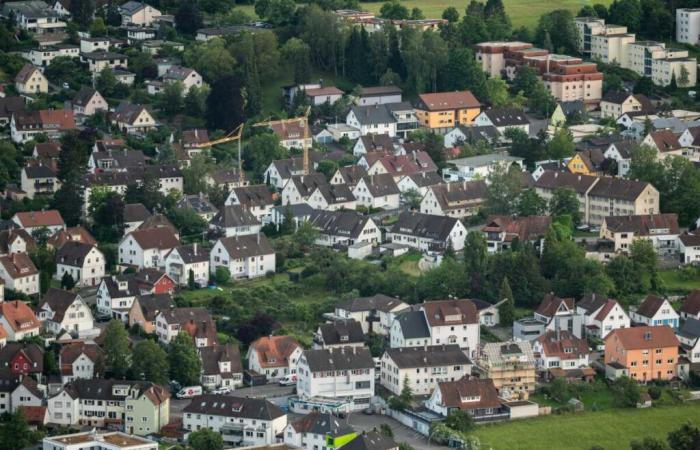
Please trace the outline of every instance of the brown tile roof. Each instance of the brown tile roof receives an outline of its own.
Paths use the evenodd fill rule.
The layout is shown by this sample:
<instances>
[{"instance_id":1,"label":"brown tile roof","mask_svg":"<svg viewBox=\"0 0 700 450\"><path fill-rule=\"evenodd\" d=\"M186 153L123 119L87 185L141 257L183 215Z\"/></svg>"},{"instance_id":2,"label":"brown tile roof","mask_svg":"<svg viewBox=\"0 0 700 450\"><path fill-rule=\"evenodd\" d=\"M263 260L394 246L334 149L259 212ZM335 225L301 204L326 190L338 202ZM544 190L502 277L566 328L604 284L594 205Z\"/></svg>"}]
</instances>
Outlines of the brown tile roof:
<instances>
[{"instance_id":1,"label":"brown tile roof","mask_svg":"<svg viewBox=\"0 0 700 450\"><path fill-rule=\"evenodd\" d=\"M605 303L602 308L598 313L595 318L595 320L599 321L603 321L611 310L618 304L616 300L612 299L608 299Z\"/></svg>"},{"instance_id":2,"label":"brown tile roof","mask_svg":"<svg viewBox=\"0 0 700 450\"><path fill-rule=\"evenodd\" d=\"M40 129L55 130L63 131L75 129L76 125L74 115L72 110L64 109L59 109L55 110L50 110L28 111L19 112L14 115L17 129L21 131L26 130L36 131Z\"/></svg>"},{"instance_id":3,"label":"brown tile roof","mask_svg":"<svg viewBox=\"0 0 700 450\"><path fill-rule=\"evenodd\" d=\"M87 229L81 226L74 227L70 227L64 230L60 230L55 233L49 239L48 244L55 248L60 248L68 242L78 242L90 245L97 245L97 242Z\"/></svg>"},{"instance_id":4,"label":"brown tile roof","mask_svg":"<svg viewBox=\"0 0 700 450\"><path fill-rule=\"evenodd\" d=\"M181 140L183 146L188 147L200 145L209 141L208 131L205 129L192 129L188 130L184 130L182 133Z\"/></svg>"},{"instance_id":5,"label":"brown tile roof","mask_svg":"<svg viewBox=\"0 0 700 450\"><path fill-rule=\"evenodd\" d=\"M409 175L422 172L433 172L437 171L437 167L426 151L419 151L403 155L397 155L387 154L383 152L376 152L365 154L364 158L370 168L378 162L384 167L387 172L395 176L404 175Z\"/></svg>"},{"instance_id":6,"label":"brown tile roof","mask_svg":"<svg viewBox=\"0 0 700 450\"><path fill-rule=\"evenodd\" d=\"M199 352L202 363L202 371L204 375L215 375L219 374L225 378L230 377L234 374L243 372L243 367L240 352L238 346L233 344L225 344L223 345L213 345L199 348ZM231 371L224 373L220 372L219 367L219 362L230 362Z\"/></svg>"},{"instance_id":7,"label":"brown tile roof","mask_svg":"<svg viewBox=\"0 0 700 450\"><path fill-rule=\"evenodd\" d=\"M686 314L696 316L700 313L700 290L695 289L684 298L680 311Z\"/></svg>"},{"instance_id":8,"label":"brown tile roof","mask_svg":"<svg viewBox=\"0 0 700 450\"><path fill-rule=\"evenodd\" d=\"M28 305L18 300L1 302L0 305L0 312L16 333L17 332L25 331L40 327L40 323L33 311Z\"/></svg>"},{"instance_id":9,"label":"brown tile roof","mask_svg":"<svg viewBox=\"0 0 700 450\"><path fill-rule=\"evenodd\" d=\"M665 326L640 326L642 327L621 328L613 330L605 339L606 344L612 339L617 338L622 346L626 350L632 350L656 348L678 347L680 344L672 328Z\"/></svg>"},{"instance_id":10,"label":"brown tile roof","mask_svg":"<svg viewBox=\"0 0 700 450\"><path fill-rule=\"evenodd\" d=\"M496 387L491 379L463 378L456 381L439 382L438 384L443 404L448 408L458 408L461 410L467 410L493 408L497 408L501 406ZM473 398L478 396L478 400L471 401L467 401L468 398Z\"/></svg>"},{"instance_id":11,"label":"brown tile roof","mask_svg":"<svg viewBox=\"0 0 700 450\"><path fill-rule=\"evenodd\" d=\"M568 359L578 359L589 354L587 341L576 337L569 331L563 331L557 332L552 330L548 330L541 336L536 339L542 345L544 353L547 357L558 357L563 360Z\"/></svg>"},{"instance_id":12,"label":"brown tile roof","mask_svg":"<svg viewBox=\"0 0 700 450\"><path fill-rule=\"evenodd\" d=\"M306 124L306 120L302 118L301 119L291 120L286 120L283 122L271 123L270 128L282 141L294 139L304 139L309 137L310 133Z\"/></svg>"},{"instance_id":13,"label":"brown tile roof","mask_svg":"<svg viewBox=\"0 0 700 450\"><path fill-rule=\"evenodd\" d=\"M202 307L189 307L187 308L172 308L164 310L160 313L168 324L179 324L181 328L194 338L206 338L211 345L217 342L217 334L215 322L207 309Z\"/></svg>"},{"instance_id":14,"label":"brown tile roof","mask_svg":"<svg viewBox=\"0 0 700 450\"><path fill-rule=\"evenodd\" d=\"M251 256L268 255L274 253L274 249L264 234L260 233L250 235L246 235L229 237L220 239L221 243L228 253L230 258L243 258Z\"/></svg>"},{"instance_id":15,"label":"brown tile roof","mask_svg":"<svg viewBox=\"0 0 700 450\"><path fill-rule=\"evenodd\" d=\"M560 187L570 187L580 194L587 192L596 181L597 177L571 173L545 170L540 177L535 183L535 186L539 188L553 190Z\"/></svg>"},{"instance_id":16,"label":"brown tile roof","mask_svg":"<svg viewBox=\"0 0 700 450\"><path fill-rule=\"evenodd\" d=\"M0 231L0 253L10 253L10 246L18 239L25 240L27 252L28 252L36 248L36 241L25 229L11 229L9 230L4 230Z\"/></svg>"},{"instance_id":17,"label":"brown tile roof","mask_svg":"<svg viewBox=\"0 0 700 450\"><path fill-rule=\"evenodd\" d=\"M26 63L22 68L17 74L15 78L15 82L23 84L27 82L38 68L34 67L32 64Z\"/></svg>"},{"instance_id":18,"label":"brown tile roof","mask_svg":"<svg viewBox=\"0 0 700 450\"><path fill-rule=\"evenodd\" d=\"M665 301L664 299L652 294L649 294L640 305L636 311L636 313L640 315L648 318L652 318L657 312L661 308Z\"/></svg>"},{"instance_id":19,"label":"brown tile roof","mask_svg":"<svg viewBox=\"0 0 700 450\"><path fill-rule=\"evenodd\" d=\"M53 288L49 288L47 292L43 295L43 300L40 305L40 309L47 305L54 313L53 322L61 323L67 310L74 302L78 296L74 293L61 289Z\"/></svg>"},{"instance_id":20,"label":"brown tile roof","mask_svg":"<svg viewBox=\"0 0 700 450\"><path fill-rule=\"evenodd\" d=\"M551 225L551 217L547 216L533 216L523 217L501 216L491 216L487 221L487 225L481 229L486 232L506 233L506 240L511 240L515 237L522 241L528 241L544 235Z\"/></svg>"},{"instance_id":21,"label":"brown tile roof","mask_svg":"<svg viewBox=\"0 0 700 450\"><path fill-rule=\"evenodd\" d=\"M179 245L179 240L170 228L149 228L147 229L134 231L130 234L142 249L148 249L157 248L162 250L167 249L171 249Z\"/></svg>"},{"instance_id":22,"label":"brown tile roof","mask_svg":"<svg viewBox=\"0 0 700 450\"><path fill-rule=\"evenodd\" d=\"M307 96L311 97L318 96L343 95L345 93L336 87L332 86L331 87L327 87L310 89L306 89L304 92Z\"/></svg>"},{"instance_id":23,"label":"brown tile roof","mask_svg":"<svg viewBox=\"0 0 700 450\"><path fill-rule=\"evenodd\" d=\"M104 352L99 345L92 343L78 342L62 346L59 353L60 371L62 375L72 375L73 368L72 365L78 357L83 354L95 363L104 357Z\"/></svg>"},{"instance_id":24,"label":"brown tile roof","mask_svg":"<svg viewBox=\"0 0 700 450\"><path fill-rule=\"evenodd\" d=\"M45 425L47 418L47 406L34 406L20 405L19 408L22 412L25 418L30 425Z\"/></svg>"},{"instance_id":25,"label":"brown tile roof","mask_svg":"<svg viewBox=\"0 0 700 450\"><path fill-rule=\"evenodd\" d=\"M427 320L430 326L440 326L456 324L473 324L478 323L478 315L476 306L471 300L465 299L457 300L442 300L425 302L422 306Z\"/></svg>"},{"instance_id":26,"label":"brown tile roof","mask_svg":"<svg viewBox=\"0 0 700 450\"><path fill-rule=\"evenodd\" d=\"M251 344L250 349L258 354L258 360L262 368L282 367L286 367L289 363L288 359L296 349L300 347L299 343L292 336L265 336L260 338Z\"/></svg>"},{"instance_id":27,"label":"brown tile roof","mask_svg":"<svg viewBox=\"0 0 700 450\"><path fill-rule=\"evenodd\" d=\"M56 142L46 142L42 143L38 143L34 146L38 157L41 158L54 159L59 157L61 148L60 143Z\"/></svg>"},{"instance_id":28,"label":"brown tile roof","mask_svg":"<svg viewBox=\"0 0 700 450\"><path fill-rule=\"evenodd\" d=\"M480 108L480 103L470 91L456 91L452 92L428 93L419 95L420 104L418 108L424 108L429 111L453 110L457 109L474 108Z\"/></svg>"},{"instance_id":29,"label":"brown tile roof","mask_svg":"<svg viewBox=\"0 0 700 450\"><path fill-rule=\"evenodd\" d=\"M599 177L599 181L595 185L590 191L590 196L606 198L613 198L631 201L635 201L647 187L652 185L649 183L640 181L609 177Z\"/></svg>"},{"instance_id":30,"label":"brown tile roof","mask_svg":"<svg viewBox=\"0 0 700 450\"><path fill-rule=\"evenodd\" d=\"M559 309L562 304L570 311L574 309L574 298L560 298L556 296L552 293L547 293L538 307L535 312L543 316L548 317L553 317Z\"/></svg>"},{"instance_id":31,"label":"brown tile roof","mask_svg":"<svg viewBox=\"0 0 700 450\"><path fill-rule=\"evenodd\" d=\"M649 135L653 141L660 152L662 153L670 151L679 150L681 146L678 140L678 136L675 135L672 130L668 129L659 130L650 132Z\"/></svg>"},{"instance_id":32,"label":"brown tile roof","mask_svg":"<svg viewBox=\"0 0 700 450\"><path fill-rule=\"evenodd\" d=\"M477 204L483 201L486 197L486 184L484 180L477 180L475 181L469 181L448 183L435 185L430 188L435 196L443 211L453 209L459 209L471 204Z\"/></svg>"},{"instance_id":33,"label":"brown tile roof","mask_svg":"<svg viewBox=\"0 0 700 450\"><path fill-rule=\"evenodd\" d=\"M657 214L624 216L609 216L604 219L607 228L614 232L629 232L634 233L639 236L648 236L652 234L660 234L651 232L655 230L667 229L668 231L661 234L672 234L676 235L680 233L677 214L668 213L666 214Z\"/></svg>"},{"instance_id":34,"label":"brown tile roof","mask_svg":"<svg viewBox=\"0 0 700 450\"><path fill-rule=\"evenodd\" d=\"M0 264L2 264L5 270L12 279L16 279L38 274L38 271L31 259L26 253L13 253L13 254L0 257Z\"/></svg>"},{"instance_id":35,"label":"brown tile roof","mask_svg":"<svg viewBox=\"0 0 700 450\"><path fill-rule=\"evenodd\" d=\"M18 212L15 214L22 228L46 227L55 226L65 226L65 223L59 211L55 210L49 210L47 211L40 211Z\"/></svg>"}]
</instances>

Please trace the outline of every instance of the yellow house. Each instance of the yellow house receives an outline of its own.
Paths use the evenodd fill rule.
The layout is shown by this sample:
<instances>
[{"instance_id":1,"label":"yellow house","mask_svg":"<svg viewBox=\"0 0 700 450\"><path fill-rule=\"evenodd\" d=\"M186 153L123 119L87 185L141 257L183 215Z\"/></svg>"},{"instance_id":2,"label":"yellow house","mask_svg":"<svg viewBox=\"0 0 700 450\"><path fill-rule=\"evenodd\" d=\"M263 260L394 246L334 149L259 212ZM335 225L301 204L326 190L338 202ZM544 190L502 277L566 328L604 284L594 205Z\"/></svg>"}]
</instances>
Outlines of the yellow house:
<instances>
[{"instance_id":1,"label":"yellow house","mask_svg":"<svg viewBox=\"0 0 700 450\"><path fill-rule=\"evenodd\" d=\"M48 93L48 80L39 69L30 64L25 64L15 78L15 87L18 93L23 94L29 94Z\"/></svg>"},{"instance_id":2,"label":"yellow house","mask_svg":"<svg viewBox=\"0 0 700 450\"><path fill-rule=\"evenodd\" d=\"M470 125L479 114L481 110L479 102L470 91L457 91L453 92L448 92L421 94L416 107L416 117L421 125L434 130L445 131L449 130L460 124L465 125Z\"/></svg>"},{"instance_id":3,"label":"yellow house","mask_svg":"<svg viewBox=\"0 0 700 450\"><path fill-rule=\"evenodd\" d=\"M571 173L587 175L599 175L599 168L605 158L599 149L594 150L577 152L566 164L567 168Z\"/></svg>"}]
</instances>

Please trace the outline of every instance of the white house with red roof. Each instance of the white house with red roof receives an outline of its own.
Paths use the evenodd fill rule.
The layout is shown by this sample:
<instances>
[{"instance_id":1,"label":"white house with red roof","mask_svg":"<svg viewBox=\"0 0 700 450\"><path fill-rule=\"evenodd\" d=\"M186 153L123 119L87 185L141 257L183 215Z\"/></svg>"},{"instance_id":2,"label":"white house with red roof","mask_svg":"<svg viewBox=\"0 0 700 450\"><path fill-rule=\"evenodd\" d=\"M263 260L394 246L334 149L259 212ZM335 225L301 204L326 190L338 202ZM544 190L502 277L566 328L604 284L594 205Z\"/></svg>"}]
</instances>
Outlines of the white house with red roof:
<instances>
[{"instance_id":1,"label":"white house with red roof","mask_svg":"<svg viewBox=\"0 0 700 450\"><path fill-rule=\"evenodd\" d=\"M256 340L250 345L247 356L249 369L258 373L266 376L268 380L274 380L282 378L287 375L297 373L299 359L303 353L303 349L293 337L289 336L265 336Z\"/></svg>"},{"instance_id":2,"label":"white house with red roof","mask_svg":"<svg viewBox=\"0 0 700 450\"><path fill-rule=\"evenodd\" d=\"M136 230L126 235L119 244L118 257L120 265L135 266L141 268L157 268L164 264L165 258L169 252L180 244L177 236L170 227L161 227Z\"/></svg>"},{"instance_id":3,"label":"white house with red roof","mask_svg":"<svg viewBox=\"0 0 700 450\"><path fill-rule=\"evenodd\" d=\"M39 294L39 272L29 256L25 253L15 253L6 255L0 257L0 278L8 289L21 292L27 295Z\"/></svg>"},{"instance_id":4,"label":"white house with red roof","mask_svg":"<svg viewBox=\"0 0 700 450\"><path fill-rule=\"evenodd\" d=\"M7 333L7 337L8 341L18 341L25 338L39 335L41 324L31 308L24 302L17 300L0 303L0 323Z\"/></svg>"},{"instance_id":5,"label":"white house with red roof","mask_svg":"<svg viewBox=\"0 0 700 450\"><path fill-rule=\"evenodd\" d=\"M55 210L49 210L45 211L38 211L18 212L10 219L21 228L32 234L34 231L46 228L52 234L60 230L65 229L65 223L59 211Z\"/></svg>"},{"instance_id":6,"label":"white house with red roof","mask_svg":"<svg viewBox=\"0 0 700 450\"><path fill-rule=\"evenodd\" d=\"M620 328L626 328L630 327L630 319L627 313L621 305L615 300L595 294L588 294L576 303L576 311L584 316L584 323L586 335L603 339L613 330Z\"/></svg>"},{"instance_id":7,"label":"white house with red roof","mask_svg":"<svg viewBox=\"0 0 700 450\"><path fill-rule=\"evenodd\" d=\"M683 299L682 305L680 309L680 317L683 319L693 318L699 320L700 320L700 289L695 289Z\"/></svg>"},{"instance_id":8,"label":"white house with red roof","mask_svg":"<svg viewBox=\"0 0 700 450\"><path fill-rule=\"evenodd\" d=\"M569 370L585 368L589 366L589 351L587 342L584 339L578 338L568 331L563 330L561 331L548 331L533 342L533 352L534 352L538 369L542 371L547 371L551 369L558 369Z\"/></svg>"}]
</instances>

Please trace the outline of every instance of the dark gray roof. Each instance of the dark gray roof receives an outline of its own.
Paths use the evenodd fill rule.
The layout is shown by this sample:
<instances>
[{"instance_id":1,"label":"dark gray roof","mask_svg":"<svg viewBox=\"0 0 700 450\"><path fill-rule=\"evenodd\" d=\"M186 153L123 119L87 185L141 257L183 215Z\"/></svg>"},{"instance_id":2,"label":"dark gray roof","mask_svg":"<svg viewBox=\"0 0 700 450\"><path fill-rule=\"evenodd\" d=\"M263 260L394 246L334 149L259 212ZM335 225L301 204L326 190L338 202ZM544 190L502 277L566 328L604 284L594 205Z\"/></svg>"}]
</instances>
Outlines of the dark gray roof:
<instances>
[{"instance_id":1,"label":"dark gray roof","mask_svg":"<svg viewBox=\"0 0 700 450\"><path fill-rule=\"evenodd\" d=\"M436 185L444 183L444 181L440 175L436 172L422 172L414 174L409 175L407 176L419 187L427 187Z\"/></svg>"},{"instance_id":2,"label":"dark gray roof","mask_svg":"<svg viewBox=\"0 0 700 450\"><path fill-rule=\"evenodd\" d=\"M700 320L692 318L686 318L685 322L679 331L679 335L680 335L689 339L695 339L700 338Z\"/></svg>"},{"instance_id":3,"label":"dark gray roof","mask_svg":"<svg viewBox=\"0 0 700 450\"><path fill-rule=\"evenodd\" d=\"M181 259L187 264L198 262L202 262L209 261L210 255L210 250L205 248L201 245L195 244L191 244L189 245L182 245L175 248L171 251L177 251Z\"/></svg>"},{"instance_id":4,"label":"dark gray roof","mask_svg":"<svg viewBox=\"0 0 700 450\"><path fill-rule=\"evenodd\" d=\"M563 113L567 116L575 112L581 113L585 111L585 103L581 100L576 100L572 101L567 101L559 102L560 107L561 106Z\"/></svg>"},{"instance_id":5,"label":"dark gray roof","mask_svg":"<svg viewBox=\"0 0 700 450\"><path fill-rule=\"evenodd\" d=\"M391 195L398 195L400 192L392 174L388 173L383 174L369 175L362 178L370 194L374 197L379 197Z\"/></svg>"},{"instance_id":6,"label":"dark gray roof","mask_svg":"<svg viewBox=\"0 0 700 450\"><path fill-rule=\"evenodd\" d=\"M352 344L364 342L364 334L360 323L352 319L348 320L337 320L331 323L326 323L319 326L320 337L323 339L323 343L326 345Z\"/></svg>"},{"instance_id":7,"label":"dark gray roof","mask_svg":"<svg viewBox=\"0 0 700 450\"><path fill-rule=\"evenodd\" d=\"M158 313L161 311L172 308L174 304L171 294L148 294L144 295L140 295L136 296L135 302L138 302L145 320L153 322Z\"/></svg>"},{"instance_id":8,"label":"dark gray roof","mask_svg":"<svg viewBox=\"0 0 700 450\"><path fill-rule=\"evenodd\" d=\"M235 193L236 197L241 204L249 207L256 206L261 206L272 205L274 202L272 194L269 188L265 184L261 185L252 185L232 188Z\"/></svg>"},{"instance_id":9,"label":"dark gray roof","mask_svg":"<svg viewBox=\"0 0 700 450\"><path fill-rule=\"evenodd\" d=\"M330 413L323 413L314 411L301 418L291 423L296 432L301 433L307 433L324 436L343 436L354 432L353 428L348 424L346 419L342 419Z\"/></svg>"},{"instance_id":10,"label":"dark gray roof","mask_svg":"<svg viewBox=\"0 0 700 450\"><path fill-rule=\"evenodd\" d=\"M101 161L112 161L112 170L119 169L143 168L146 163L146 158L143 152L139 150L130 150L124 149L121 151L113 151L111 150L94 152L90 155L96 165Z\"/></svg>"},{"instance_id":11,"label":"dark gray roof","mask_svg":"<svg viewBox=\"0 0 700 450\"><path fill-rule=\"evenodd\" d=\"M220 241L229 254L229 258L242 258L253 256L274 254L274 250L265 235L261 233L256 234L230 237L220 239Z\"/></svg>"},{"instance_id":12,"label":"dark gray roof","mask_svg":"<svg viewBox=\"0 0 700 450\"><path fill-rule=\"evenodd\" d=\"M362 125L364 125L395 123L396 120L388 108L384 105L372 105L368 106L354 106L350 109L354 114L358 122Z\"/></svg>"},{"instance_id":13,"label":"dark gray roof","mask_svg":"<svg viewBox=\"0 0 700 450\"><path fill-rule=\"evenodd\" d=\"M336 211L314 210L309 219L309 221L315 229L324 234L353 238L358 238L370 218L353 211Z\"/></svg>"},{"instance_id":14,"label":"dark gray roof","mask_svg":"<svg viewBox=\"0 0 700 450\"><path fill-rule=\"evenodd\" d=\"M419 310L412 310L399 314L395 319L401 328L404 339L430 338L430 332L424 313Z\"/></svg>"},{"instance_id":15,"label":"dark gray roof","mask_svg":"<svg viewBox=\"0 0 700 450\"><path fill-rule=\"evenodd\" d=\"M457 223L457 219L450 217L426 214L414 212L403 211L397 221L392 227L390 231L392 233L417 236L442 241L447 240L451 232Z\"/></svg>"},{"instance_id":16,"label":"dark gray roof","mask_svg":"<svg viewBox=\"0 0 700 450\"><path fill-rule=\"evenodd\" d=\"M396 307L404 303L401 300L381 294L377 294L370 297L361 297L346 301L335 306L337 309L341 309L352 312L369 311L376 310L384 312L389 312Z\"/></svg>"},{"instance_id":17,"label":"dark gray roof","mask_svg":"<svg viewBox=\"0 0 700 450\"><path fill-rule=\"evenodd\" d=\"M95 246L76 241L68 241L59 249L56 255L56 263L77 267L82 267L85 258Z\"/></svg>"},{"instance_id":18,"label":"dark gray roof","mask_svg":"<svg viewBox=\"0 0 700 450\"><path fill-rule=\"evenodd\" d=\"M16 14L20 14L28 18L58 17L58 14L50 8L48 4L39 0L31 0L27 1L18 1L5 3L3 9L3 16L8 17L9 13L13 12Z\"/></svg>"},{"instance_id":19,"label":"dark gray roof","mask_svg":"<svg viewBox=\"0 0 700 450\"><path fill-rule=\"evenodd\" d=\"M456 343L451 345L440 345L412 347L389 348L385 351L399 368L417 368L467 364L471 363L469 359Z\"/></svg>"},{"instance_id":20,"label":"dark gray roof","mask_svg":"<svg viewBox=\"0 0 700 450\"><path fill-rule=\"evenodd\" d=\"M585 310L589 315L596 311L600 308L607 303L608 298L597 294L587 294L576 303L576 307L579 307Z\"/></svg>"},{"instance_id":21,"label":"dark gray roof","mask_svg":"<svg viewBox=\"0 0 700 450\"><path fill-rule=\"evenodd\" d=\"M215 215L218 211L216 207L210 202L206 195L200 194L195 194L191 195L186 195L178 202L177 207L182 208L190 208L195 210L199 214L209 214L214 213Z\"/></svg>"},{"instance_id":22,"label":"dark gray roof","mask_svg":"<svg viewBox=\"0 0 700 450\"><path fill-rule=\"evenodd\" d=\"M96 90L92 88L87 86L83 86L77 93L73 100L73 105L85 106L91 101L93 97L97 92Z\"/></svg>"},{"instance_id":23,"label":"dark gray roof","mask_svg":"<svg viewBox=\"0 0 700 450\"><path fill-rule=\"evenodd\" d=\"M273 210L284 216L288 210L291 211L292 216L297 218L308 217L313 213L314 209L307 203L300 203L298 204L274 206Z\"/></svg>"},{"instance_id":24,"label":"dark gray roof","mask_svg":"<svg viewBox=\"0 0 700 450\"><path fill-rule=\"evenodd\" d=\"M483 112L496 127L502 127L524 125L529 124L528 118L522 110L507 108L499 108L497 109L492 109L484 111Z\"/></svg>"},{"instance_id":25,"label":"dark gray roof","mask_svg":"<svg viewBox=\"0 0 700 450\"><path fill-rule=\"evenodd\" d=\"M500 137L500 134L496 127L492 126L472 126L458 125L458 127L465 137L465 143L470 144L474 144L481 141L486 141L491 142Z\"/></svg>"},{"instance_id":26,"label":"dark gray roof","mask_svg":"<svg viewBox=\"0 0 700 450\"><path fill-rule=\"evenodd\" d=\"M24 170L26 175L28 179L47 178L53 178L58 177L54 170L47 166L42 164L38 165L31 165L25 166Z\"/></svg>"},{"instance_id":27,"label":"dark gray roof","mask_svg":"<svg viewBox=\"0 0 700 450\"><path fill-rule=\"evenodd\" d=\"M365 347L341 347L332 349L317 349L304 351L303 356L306 360L309 368L311 372L316 372L338 370L373 369L375 365L369 349Z\"/></svg>"},{"instance_id":28,"label":"dark gray roof","mask_svg":"<svg viewBox=\"0 0 700 450\"><path fill-rule=\"evenodd\" d=\"M347 184L324 184L317 186L318 191L324 198L329 205L354 201L355 197Z\"/></svg>"},{"instance_id":29,"label":"dark gray roof","mask_svg":"<svg viewBox=\"0 0 700 450\"><path fill-rule=\"evenodd\" d=\"M381 151L386 152L394 152L394 146L392 138L387 134L374 134L370 133L359 138L367 152Z\"/></svg>"},{"instance_id":30,"label":"dark gray roof","mask_svg":"<svg viewBox=\"0 0 700 450\"><path fill-rule=\"evenodd\" d=\"M239 349L237 345L229 344L215 345L199 348L199 352L202 363L202 373L205 375L215 375L219 374L225 378L230 378L233 374L242 373L243 368ZM221 373L219 369L219 362L230 362L231 370L230 372Z\"/></svg>"},{"instance_id":31,"label":"dark gray roof","mask_svg":"<svg viewBox=\"0 0 700 450\"><path fill-rule=\"evenodd\" d=\"M206 394L200 396L194 397L190 403L183 410L184 413L189 413L202 414L270 421L282 416L285 414L278 406L264 399L244 397L239 397L217 394Z\"/></svg>"},{"instance_id":32,"label":"dark gray roof","mask_svg":"<svg viewBox=\"0 0 700 450\"><path fill-rule=\"evenodd\" d=\"M222 228L231 228L236 227L260 225L260 223L247 207L240 205L226 205L222 210L217 213L211 221L211 225Z\"/></svg>"},{"instance_id":33,"label":"dark gray roof","mask_svg":"<svg viewBox=\"0 0 700 450\"><path fill-rule=\"evenodd\" d=\"M398 448L398 444L391 437L387 436L380 432L376 431L365 431L343 446L343 450L388 450Z\"/></svg>"},{"instance_id":34,"label":"dark gray roof","mask_svg":"<svg viewBox=\"0 0 700 450\"><path fill-rule=\"evenodd\" d=\"M317 187L328 184L328 182L323 174L317 172L313 172L306 175L293 175L288 182L291 183L295 186L301 197L306 198L310 196Z\"/></svg>"}]
</instances>

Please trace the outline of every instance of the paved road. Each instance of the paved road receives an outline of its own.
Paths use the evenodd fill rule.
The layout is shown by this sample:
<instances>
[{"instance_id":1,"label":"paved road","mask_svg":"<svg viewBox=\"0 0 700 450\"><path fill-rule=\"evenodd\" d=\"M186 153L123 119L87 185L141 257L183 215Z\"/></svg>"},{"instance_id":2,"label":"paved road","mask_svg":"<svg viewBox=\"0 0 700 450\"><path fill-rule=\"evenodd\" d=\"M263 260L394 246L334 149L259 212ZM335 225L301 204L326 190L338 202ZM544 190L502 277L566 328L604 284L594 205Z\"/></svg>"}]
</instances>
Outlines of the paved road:
<instances>
[{"instance_id":1,"label":"paved road","mask_svg":"<svg viewBox=\"0 0 700 450\"><path fill-rule=\"evenodd\" d=\"M428 446L427 438L414 430L403 425L390 417L382 415L366 415L362 413L353 413L348 416L348 423L354 428L359 431L368 431L375 428L379 429L382 423L390 426L393 431L395 441L399 443L406 442L414 448L418 450L426 450L439 447L435 442Z\"/></svg>"}]
</instances>

